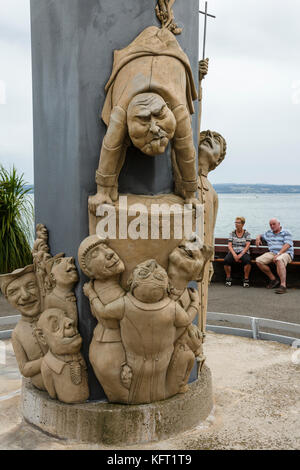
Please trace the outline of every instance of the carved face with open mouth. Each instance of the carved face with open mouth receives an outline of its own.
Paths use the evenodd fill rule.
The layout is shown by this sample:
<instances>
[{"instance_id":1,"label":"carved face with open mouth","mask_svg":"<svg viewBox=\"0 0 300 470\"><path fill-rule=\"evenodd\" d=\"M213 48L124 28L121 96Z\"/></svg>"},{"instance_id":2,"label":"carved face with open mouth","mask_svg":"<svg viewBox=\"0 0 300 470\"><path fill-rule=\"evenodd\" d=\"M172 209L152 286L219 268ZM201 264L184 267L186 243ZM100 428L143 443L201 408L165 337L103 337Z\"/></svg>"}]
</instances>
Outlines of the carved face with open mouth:
<instances>
[{"instance_id":1,"label":"carved face with open mouth","mask_svg":"<svg viewBox=\"0 0 300 470\"><path fill-rule=\"evenodd\" d=\"M200 136L199 151L199 168L204 167L208 167L210 171L216 168L223 160L225 155L224 152L224 145L223 138L218 134L209 130L205 132L202 132Z\"/></svg>"},{"instance_id":2,"label":"carved face with open mouth","mask_svg":"<svg viewBox=\"0 0 300 470\"><path fill-rule=\"evenodd\" d=\"M154 93L144 93L136 96L131 102L128 108L127 119L129 135L135 147L139 148L144 154L151 156L156 156L164 153L168 145L169 141L173 138L176 127L176 120L174 115L162 97Z\"/></svg>"}]
</instances>

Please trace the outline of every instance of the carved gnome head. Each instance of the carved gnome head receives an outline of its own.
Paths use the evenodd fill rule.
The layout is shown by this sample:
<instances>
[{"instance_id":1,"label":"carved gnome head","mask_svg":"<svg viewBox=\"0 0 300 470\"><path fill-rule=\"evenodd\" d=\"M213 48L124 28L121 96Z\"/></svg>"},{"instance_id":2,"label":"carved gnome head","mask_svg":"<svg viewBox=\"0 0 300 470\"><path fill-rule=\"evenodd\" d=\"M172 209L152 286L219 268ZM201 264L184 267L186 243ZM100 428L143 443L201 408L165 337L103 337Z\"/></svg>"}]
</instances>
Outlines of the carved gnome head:
<instances>
[{"instance_id":1,"label":"carved gnome head","mask_svg":"<svg viewBox=\"0 0 300 470\"><path fill-rule=\"evenodd\" d=\"M124 272L125 269L123 261L119 258L118 254L107 245L106 241L97 235L92 235L83 240L78 251L78 259L82 272L91 279L106 279Z\"/></svg>"},{"instance_id":2,"label":"carved gnome head","mask_svg":"<svg viewBox=\"0 0 300 470\"><path fill-rule=\"evenodd\" d=\"M135 298L144 303L157 303L168 295L168 288L169 282L167 272L154 260L148 260L140 264L135 268L128 283L131 293Z\"/></svg>"},{"instance_id":3,"label":"carved gnome head","mask_svg":"<svg viewBox=\"0 0 300 470\"><path fill-rule=\"evenodd\" d=\"M177 248L174 249L169 256L168 274L173 285L178 287L187 286L188 282L193 281L201 282L204 269L206 263L210 258L212 254L212 248L204 245L196 234L192 234L189 239L184 239Z\"/></svg>"},{"instance_id":4,"label":"carved gnome head","mask_svg":"<svg viewBox=\"0 0 300 470\"><path fill-rule=\"evenodd\" d=\"M217 166L221 164L224 159L226 155L227 145L225 140L219 133L208 130L200 133L200 137L198 151L199 170L204 168L210 171L214 170Z\"/></svg>"},{"instance_id":5,"label":"carved gnome head","mask_svg":"<svg viewBox=\"0 0 300 470\"><path fill-rule=\"evenodd\" d=\"M62 310L58 309L48 309L43 312L37 324L36 335L41 346L48 346L51 352L56 355L67 355L79 353L82 343L82 339L72 319L68 318Z\"/></svg>"},{"instance_id":6,"label":"carved gnome head","mask_svg":"<svg viewBox=\"0 0 300 470\"><path fill-rule=\"evenodd\" d=\"M35 317L40 314L41 304L40 293L33 265L29 265L24 268L18 269L9 274L1 275L0 278L0 286L3 293L11 305L19 311L24 317Z\"/></svg>"},{"instance_id":7,"label":"carved gnome head","mask_svg":"<svg viewBox=\"0 0 300 470\"><path fill-rule=\"evenodd\" d=\"M75 263L75 259L72 257L65 257L62 252L46 261L46 268L48 275L47 284L47 288L49 292L56 286L72 289L74 285L78 282L78 274L77 269Z\"/></svg>"}]
</instances>

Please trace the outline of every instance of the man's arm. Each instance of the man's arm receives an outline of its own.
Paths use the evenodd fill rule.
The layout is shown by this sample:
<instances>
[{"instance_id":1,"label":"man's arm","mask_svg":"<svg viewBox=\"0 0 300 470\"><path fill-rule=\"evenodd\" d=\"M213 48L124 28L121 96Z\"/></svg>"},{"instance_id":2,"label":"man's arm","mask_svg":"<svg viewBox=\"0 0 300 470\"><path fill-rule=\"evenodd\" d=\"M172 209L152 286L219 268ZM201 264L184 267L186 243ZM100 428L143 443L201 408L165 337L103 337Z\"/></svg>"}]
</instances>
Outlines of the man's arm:
<instances>
[{"instance_id":1,"label":"man's arm","mask_svg":"<svg viewBox=\"0 0 300 470\"><path fill-rule=\"evenodd\" d=\"M98 321L102 319L112 319L121 320L124 315L124 297L122 297L105 306L101 301L92 287L91 283L86 283L83 288L84 294L88 297L90 302L91 308L95 317L96 317Z\"/></svg>"},{"instance_id":2,"label":"man's arm","mask_svg":"<svg viewBox=\"0 0 300 470\"><path fill-rule=\"evenodd\" d=\"M292 245L289 243L285 243L277 255L275 256L273 261L275 262L278 258L281 255L287 252Z\"/></svg>"}]
</instances>

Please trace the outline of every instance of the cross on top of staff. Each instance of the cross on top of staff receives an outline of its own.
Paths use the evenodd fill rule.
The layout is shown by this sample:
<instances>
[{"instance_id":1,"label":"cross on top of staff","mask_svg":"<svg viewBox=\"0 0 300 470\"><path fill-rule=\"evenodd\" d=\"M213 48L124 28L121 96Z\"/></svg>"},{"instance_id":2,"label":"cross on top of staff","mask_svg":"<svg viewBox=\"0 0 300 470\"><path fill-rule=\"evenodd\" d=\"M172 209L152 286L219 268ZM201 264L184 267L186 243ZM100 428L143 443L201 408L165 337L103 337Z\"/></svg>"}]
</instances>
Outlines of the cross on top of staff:
<instances>
[{"instance_id":1,"label":"cross on top of staff","mask_svg":"<svg viewBox=\"0 0 300 470\"><path fill-rule=\"evenodd\" d=\"M200 10L199 9L199 13L203 14L205 16L204 21L204 33L203 50L203 61L205 58L206 40L207 26L207 17L215 18L217 17L213 15L208 13L208 3L206 0L205 5L205 10L204 12Z\"/></svg>"}]
</instances>

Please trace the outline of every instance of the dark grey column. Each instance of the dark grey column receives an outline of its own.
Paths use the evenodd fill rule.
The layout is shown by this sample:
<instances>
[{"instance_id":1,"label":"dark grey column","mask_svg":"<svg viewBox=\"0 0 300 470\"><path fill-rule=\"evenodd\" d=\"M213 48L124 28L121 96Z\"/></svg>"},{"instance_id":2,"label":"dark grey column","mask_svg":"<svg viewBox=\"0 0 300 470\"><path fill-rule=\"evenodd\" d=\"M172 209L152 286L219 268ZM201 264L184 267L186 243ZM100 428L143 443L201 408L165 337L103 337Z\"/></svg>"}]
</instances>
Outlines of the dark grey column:
<instances>
[{"instance_id":1,"label":"dark grey column","mask_svg":"<svg viewBox=\"0 0 300 470\"><path fill-rule=\"evenodd\" d=\"M98 166L101 143L106 129L100 117L105 97L104 87L112 71L113 50L125 48L146 26L159 25L155 15L156 0L31 0L33 91L35 188L36 223L45 223L49 231L49 241L52 254L64 251L67 256L76 256L79 244L88 234L88 196L96 192L95 171ZM140 160L133 152L129 157L121 177L121 189L135 193L154 194L172 191L172 176L169 158L147 158L142 165ZM184 27L182 35L176 37L190 59L197 84L198 77L198 0L176 0L174 7L176 21ZM88 361L88 349L95 323L90 313L88 302L82 293L82 285L86 280L83 276L76 290L80 332L84 339L84 355ZM91 399L104 399L104 394L89 365ZM197 147L197 114L193 117L194 139Z\"/></svg>"}]
</instances>

